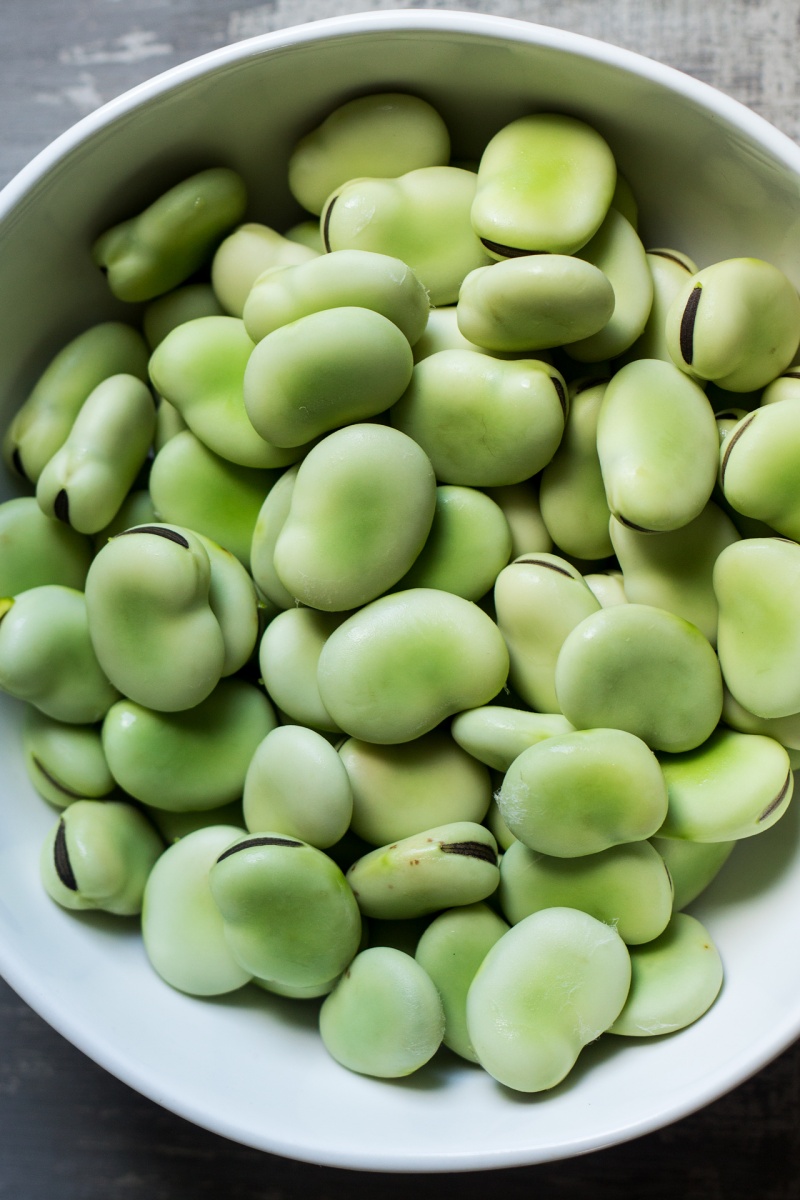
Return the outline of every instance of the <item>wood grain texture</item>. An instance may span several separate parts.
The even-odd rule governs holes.
[[[0,1200],[203,1200],[288,1200],[293,1197],[336,1198],[401,1200],[411,1186],[418,1200],[482,1200],[488,1188],[501,1190],[506,1200],[622,1200],[800,1200],[800,1044],[748,1082],[701,1112],[655,1134],[572,1161],[482,1174],[404,1176],[360,1174],[299,1164],[244,1148],[201,1130],[148,1101],[102,1070],[59,1036],[0,981]],[[452,7],[505,15],[585,33],[648,55],[713,84],[755,109],[790,136],[800,140],[800,75],[796,68],[800,14],[795,0],[527,0],[485,0],[481,3],[429,4],[335,0],[274,0],[259,4],[218,0],[0,0],[0,184],[4,183],[38,151],[85,113],[153,74],[230,41],[309,20],[366,9]]]

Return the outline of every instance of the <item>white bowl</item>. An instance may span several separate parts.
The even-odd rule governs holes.
[[[341,100],[372,90],[403,89],[424,95],[439,108],[453,131],[456,156],[474,158],[492,133],[510,118],[538,109],[562,109],[584,117],[606,135],[640,202],[645,244],[677,247],[704,264],[723,257],[749,254],[773,260],[800,284],[800,149],[763,120],[700,82],[628,52],[559,30],[462,12],[409,10],[336,18],[231,45],[160,76],[105,106],[53,143],[0,194],[0,299],[4,337],[0,383],[7,419],[53,351],[89,324],[118,311],[87,252],[94,235],[194,169],[223,162],[240,169],[252,189],[251,217],[278,226],[297,219],[284,182],[287,154],[296,139]],[[551,1092],[528,1098],[500,1087],[484,1072],[443,1053],[417,1075],[396,1083],[351,1075],[328,1058],[316,1033],[316,1003],[283,1002],[252,987],[216,1002],[189,998],[164,985],[147,963],[135,922],[62,911],[45,896],[38,879],[39,846],[55,816],[27,782],[20,751],[20,707],[7,700],[0,711],[0,750],[4,766],[0,815],[0,969],[30,1006],[88,1055],[143,1094],[202,1126],[251,1146],[316,1163],[371,1170],[456,1171],[529,1164],[575,1155],[647,1133],[697,1109],[757,1071],[800,1035],[800,956],[795,952],[800,883],[797,812],[791,811],[773,830],[740,846],[717,881],[694,907],[719,946],[727,975],[721,996],[706,1016],[681,1033],[642,1042],[608,1037],[586,1050],[568,1081]]]

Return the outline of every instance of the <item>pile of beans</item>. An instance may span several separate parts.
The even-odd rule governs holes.
[[[422,98],[386,93],[340,106],[294,147],[288,185],[307,217],[284,233],[246,219],[247,193],[239,174],[220,165],[189,178],[98,238],[90,253],[132,318],[89,327],[55,355],[6,431],[2,452],[22,494],[0,506],[0,687],[26,704],[24,758],[35,790],[61,812],[41,852],[42,882],[57,904],[140,917],[147,957],[167,983],[194,996],[220,995],[248,985],[319,1004],[322,1041],[338,1063],[369,1076],[398,1077],[422,1067],[443,1044],[517,1091],[547,1090],[566,1076],[584,1045],[607,1033],[637,1038],[681,1029],[707,1011],[722,985],[722,965],[708,930],[684,910],[716,876],[738,841],[771,827],[787,809],[800,742],[800,375],[800,297],[777,266],[746,256],[698,267],[679,248],[646,250],[637,232],[637,203],[601,134],[573,116],[531,113],[497,131],[477,163],[452,165],[449,130]]]

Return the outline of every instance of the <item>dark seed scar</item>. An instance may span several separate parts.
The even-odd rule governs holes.
[[[69,797],[81,799],[84,795],[83,793],[69,788],[63,784],[47,770],[41,762],[36,756],[32,756],[31,761],[36,768],[47,781],[60,792]]]
[[[189,548],[189,542],[183,535],[169,528],[151,525],[145,525],[122,531],[118,536],[123,536],[135,534],[152,534],[163,537],[176,543],[186,548]]]
[[[730,454],[733,447],[739,439],[745,430],[756,416],[755,410],[749,417],[743,419],[736,430],[728,437],[723,454],[720,470],[720,486],[724,486],[724,480]]]
[[[58,877],[65,887],[77,892],[78,886],[69,858],[66,841],[66,831],[65,822],[63,817],[59,822],[54,845],[54,865]]]
[[[533,565],[538,565],[566,576],[571,579],[575,578],[570,571],[560,566],[535,558],[522,558],[517,560],[513,565],[520,565],[524,564]]]
[[[560,380],[554,377],[553,376],[552,382],[557,394],[562,411],[566,420],[567,412],[567,396],[564,388]]]
[[[220,855],[216,861],[219,862],[232,855],[241,851],[257,846],[268,845],[292,847],[300,847],[305,844],[299,841],[277,837],[264,836],[248,839],[229,848]]]
[[[680,258],[664,249],[649,249],[646,253],[653,255],[675,262],[677,264],[689,273],[691,273],[687,265]]]
[[[702,290],[702,285],[698,284],[692,290],[684,310],[681,321],[679,338],[680,352],[685,362],[690,366],[693,361],[693,333],[696,320],[697,312]]]
[[[331,253],[331,247],[329,237],[329,228],[332,210],[338,197],[334,197],[331,201],[326,210],[321,231],[321,238],[326,252]]]
[[[619,522],[625,526],[635,531],[645,533],[652,533],[657,532],[640,526],[630,521],[620,514],[618,513],[613,514]]]
[[[497,855],[490,845],[476,841],[468,841],[456,843],[442,843],[440,847],[443,853],[460,855],[479,859],[497,865]]]
[[[62,488],[56,495],[54,501],[54,514],[56,518],[69,525],[69,501],[67,491]]]
[[[27,480],[27,474],[24,468],[19,448],[17,446],[14,450],[11,456],[12,462],[17,471],[22,478]]]
[[[480,241],[489,251],[507,258],[527,256],[543,253],[542,251],[525,249],[511,246],[495,242],[481,237]]]
[[[786,795],[790,786],[792,779],[792,775],[790,771],[783,786],[778,794],[774,799],[764,810],[757,819],[757,823],[764,821],[767,817],[779,807]]]

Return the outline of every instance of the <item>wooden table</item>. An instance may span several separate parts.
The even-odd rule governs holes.
[[[410,1186],[419,1200],[447,1197],[477,1200],[490,1188],[502,1189],[507,1200],[527,1200],[530,1196],[571,1200],[620,1200],[798,1200],[800,1196],[800,1043],[730,1095],[661,1132],[569,1162],[471,1175],[376,1176],[299,1164],[241,1147],[197,1128],[143,1098],[92,1063],[55,1033],[0,981],[0,1200],[203,1200],[280,1200],[296,1196],[401,1199]],[[0,0],[0,185],[4,183],[40,149],[82,115],[149,76],[227,42],[309,20],[368,9],[425,7],[416,3],[339,0],[273,0],[260,4],[231,0]],[[456,6],[563,27],[639,51],[709,82],[747,104],[791,136],[800,140],[800,73],[795,69],[800,32],[796,0],[534,0],[488,0]]]

